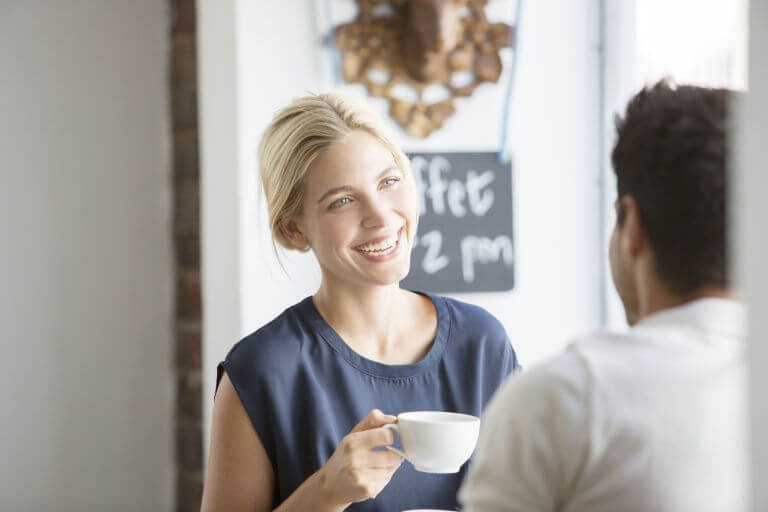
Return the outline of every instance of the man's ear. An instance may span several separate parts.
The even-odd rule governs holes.
[[[294,217],[289,217],[280,220],[278,224],[283,235],[295,248],[302,250],[309,248],[309,241],[303,233],[296,218]]]
[[[630,257],[636,257],[645,246],[647,242],[647,235],[636,200],[633,197],[624,195],[621,199],[621,203],[624,214],[624,221],[622,227],[622,244]]]

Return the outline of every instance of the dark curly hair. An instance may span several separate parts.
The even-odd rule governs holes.
[[[727,258],[727,218],[726,214],[728,161],[729,102],[734,94],[728,90],[683,85],[674,87],[665,79],[636,93],[628,105],[624,117],[616,117],[617,141],[612,153],[612,163],[617,180],[618,197],[629,196],[635,198],[653,253],[656,273],[671,291],[686,296],[707,285],[725,288],[729,282]],[[624,213],[619,206],[618,223],[623,225]]]

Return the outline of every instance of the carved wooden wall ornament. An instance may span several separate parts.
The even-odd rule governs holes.
[[[335,42],[342,55],[342,75],[347,82],[364,84],[372,96],[389,98],[391,116],[412,136],[424,138],[440,127],[455,112],[454,99],[471,95],[479,84],[486,82],[497,82],[501,74],[502,64],[499,54],[500,48],[511,45],[511,31],[515,29],[504,23],[489,23],[485,15],[486,0],[357,0],[358,16],[351,22],[340,25],[335,29]],[[447,99],[428,104],[423,97],[424,89],[435,84],[440,84],[448,90]],[[418,99],[411,101],[396,97],[395,87],[405,84],[417,91]],[[456,78],[463,77],[471,77],[466,83],[459,83]]]

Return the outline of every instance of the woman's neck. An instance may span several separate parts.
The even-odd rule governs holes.
[[[406,291],[400,289],[398,284],[379,286],[361,286],[331,280],[324,278],[319,290],[313,297],[316,308],[324,318],[339,335],[356,350],[370,354],[382,354],[388,352],[402,338],[401,334],[407,326],[403,325],[402,320],[412,315],[403,314],[413,306]]]
[[[431,299],[399,288],[397,283],[384,286],[361,286],[324,275],[321,287],[313,298],[316,308],[328,323],[353,350],[369,359],[386,364],[412,364],[423,359],[432,345],[438,331],[438,315]]]
[[[403,299],[403,292],[397,284],[382,286],[363,286],[340,282],[324,278],[319,289],[314,296],[314,300],[318,308],[326,319],[331,319],[336,323],[345,325],[357,323],[366,324],[371,328],[380,323],[385,326],[389,318],[395,313]]]

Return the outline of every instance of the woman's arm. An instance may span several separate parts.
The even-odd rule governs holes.
[[[201,508],[202,512],[225,510],[232,511],[243,510],[265,512],[272,510],[275,476],[267,454],[227,374],[224,373],[221,378],[214,403],[209,456]]]
[[[267,454],[228,376],[223,373],[214,404],[210,452],[201,508],[202,512],[223,510],[232,511],[269,512],[274,498],[275,475]],[[384,488],[402,461],[401,457],[388,451],[375,451],[371,448],[393,444],[394,438],[392,431],[378,428],[396,420],[374,409],[343,439],[325,466],[311,476],[279,506],[276,512],[286,512],[312,510],[318,512],[340,512],[352,503],[374,497]]]

